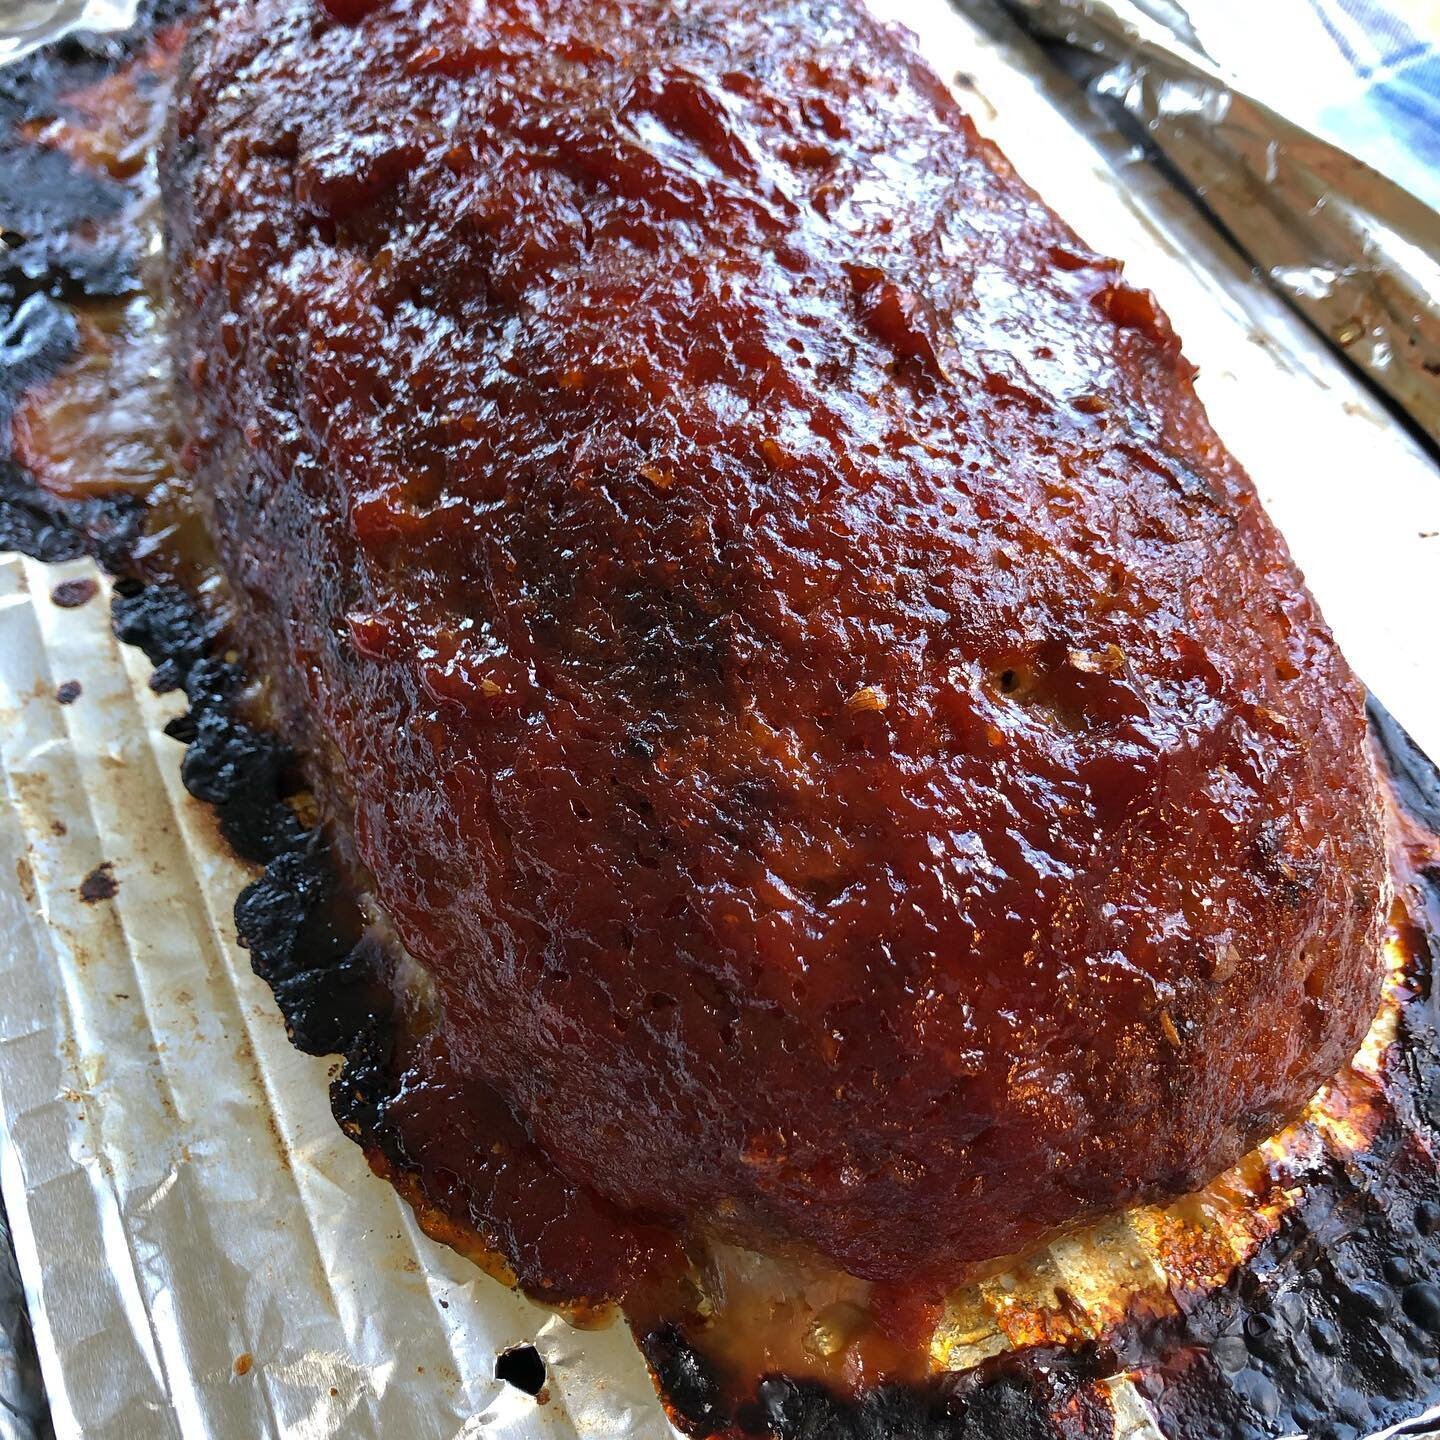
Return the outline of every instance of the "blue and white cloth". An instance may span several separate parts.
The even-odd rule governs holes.
[[[1440,0],[1181,0],[1207,50],[1248,90],[1290,118],[1362,158],[1440,211]]]
[[[1353,72],[1359,89],[1353,96],[1338,98],[1321,112],[1324,125],[1363,158],[1378,131],[1389,140],[1385,150],[1402,152],[1381,157],[1378,169],[1399,163],[1406,172],[1392,176],[1413,189],[1434,186],[1431,203],[1440,204],[1440,3],[1426,3],[1422,0],[1385,4],[1375,0],[1309,0],[1325,30]]]

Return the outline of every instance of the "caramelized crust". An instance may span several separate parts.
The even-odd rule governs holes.
[[[434,979],[448,1076],[427,1128],[479,1151],[464,1087],[493,1087],[566,1182],[646,1219],[820,1253],[862,1277],[936,1284],[1086,1215],[1196,1186],[1297,1110],[1359,1043],[1376,1005],[1383,856],[1359,692],[1247,478],[1209,429],[1169,322],[1025,188],[906,43],[851,0],[488,0],[212,1],[192,41],[162,165],[191,467],[255,651],[401,938]]]

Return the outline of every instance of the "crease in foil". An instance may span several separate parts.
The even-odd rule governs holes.
[[[179,784],[180,747],[160,732],[181,702],[149,691],[147,662],[111,638],[105,594],[76,610],[58,610],[47,597],[56,582],[95,572],[84,562],[54,567],[0,555],[0,1178],[58,1436],[216,1440],[485,1436],[487,1440],[666,1440],[673,1435],[624,1328],[580,1332],[503,1288],[419,1232],[406,1206],[369,1169],[328,1112],[329,1063],[293,1051],[273,1001],[235,942],[230,909],[252,872],[224,850],[209,812]],[[1440,698],[1427,631],[1440,604],[1440,487],[1427,457],[1363,385],[1214,235],[1187,198],[1094,113],[1084,94],[985,0],[952,11],[942,0],[874,0],[881,15],[907,24],[984,133],[998,140],[1020,173],[1095,246],[1126,258],[1129,278],[1158,292],[1201,370],[1199,387],[1220,433],[1250,470],[1355,667],[1425,750],[1440,754]],[[549,1366],[544,1404],[494,1378],[498,1351],[533,1342]],[[1122,1375],[1109,1388],[1122,1440],[1155,1440],[1161,1434],[1144,1400]],[[79,887],[106,864],[115,895],[86,904]],[[73,704],[56,704],[57,684],[82,682]]]
[[[126,29],[134,22],[137,0],[7,0],[0,18],[0,64],[18,59],[45,45],[76,31],[112,32]]]
[[[1120,102],[1243,250],[1302,315],[1399,406],[1434,445],[1440,446],[1440,214],[1409,191],[1243,88],[1204,49],[1190,14],[1173,0],[1003,0],[1036,34],[1102,56],[1109,66],[1094,82],[1099,93]],[[1282,63],[1305,70],[1306,54],[1298,32]]]

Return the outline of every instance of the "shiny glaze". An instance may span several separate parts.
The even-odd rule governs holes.
[[[570,1192],[655,1223],[709,1232],[922,1291],[1088,1216],[1202,1183],[1296,1110],[1356,1047],[1376,1007],[1384,863],[1359,693],[1247,479],[1209,429],[1168,321],[1026,190],[906,44],[850,2],[396,4],[212,3],[192,43],[162,167],[191,465],[243,626],[399,934],[435,984],[446,1065],[427,1127],[459,1156],[481,1144],[464,1092],[494,1089]],[[583,1231],[568,1212],[507,1235]]]

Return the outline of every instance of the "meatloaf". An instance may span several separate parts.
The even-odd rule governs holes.
[[[1028,190],[901,33],[852,0],[208,0],[188,49],[161,165],[187,464],[240,616],[236,629],[392,927],[427,978],[428,1012],[458,1082],[494,1090],[561,1177],[650,1222],[831,1262],[863,1278],[939,1284],[1089,1215],[1195,1187],[1294,1114],[1355,1049],[1374,1012],[1386,884],[1361,694],[1249,480],[1209,426],[1167,317]]]

